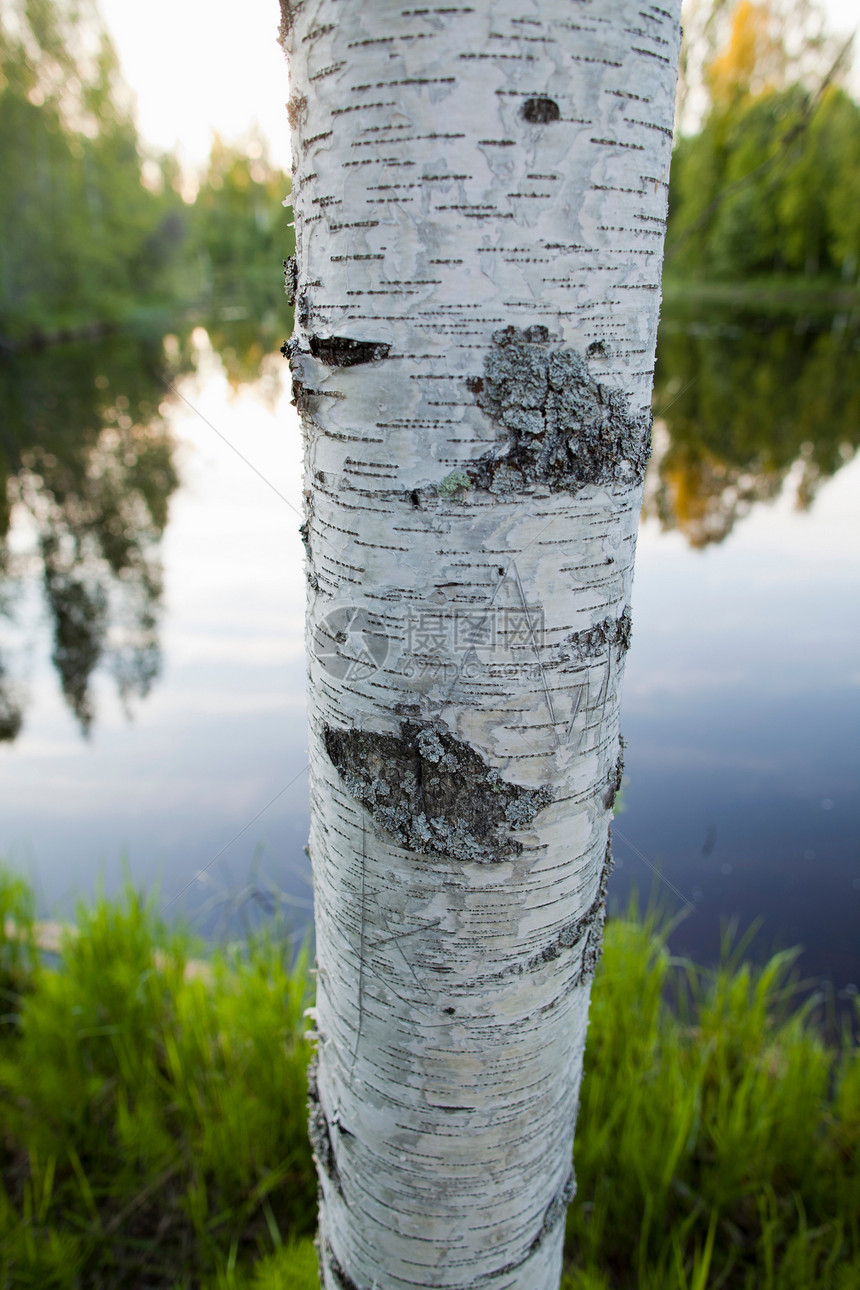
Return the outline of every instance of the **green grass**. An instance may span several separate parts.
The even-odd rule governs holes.
[[[6,1004],[0,1049],[0,1286],[48,1287],[192,1286],[206,1276],[223,1277],[242,1265],[313,1231],[316,1181],[305,1129],[307,1045],[303,1012],[311,1000],[306,958],[291,967],[274,938],[260,937],[240,953],[215,955],[211,981],[185,978],[190,941],[160,925],[151,907],[130,891],[120,904],[103,900],[78,914],[79,935],[66,937],[58,968],[39,968],[12,936],[0,942]],[[0,914],[30,928],[32,901],[8,879],[0,888]]]
[[[664,930],[653,916],[639,921],[633,912],[608,926],[606,952],[594,986],[585,1070],[574,1154],[579,1190],[567,1221],[568,1272],[564,1290],[605,1290],[610,1287],[662,1290],[789,1290],[860,1287],[860,1064],[847,1039],[841,1056],[824,1045],[810,1019],[815,1000],[792,1010],[794,952],[779,953],[757,972],[726,944],[721,967],[711,972],[671,960]]]
[[[274,935],[259,937],[239,951],[214,955],[208,980],[186,974],[192,941],[160,924],[152,907],[133,892],[78,912],[78,936],[67,935],[57,966],[43,966],[35,948],[32,895],[24,884],[0,871],[0,929],[12,918],[18,931],[0,936],[0,1286],[6,1287],[200,1287],[204,1290],[318,1290],[313,1243],[315,1183],[305,1128],[307,1046],[302,1015],[311,995],[307,958],[291,963]],[[860,1063],[849,1045],[839,1054],[820,1041],[808,1007],[790,1010],[792,954],[778,955],[757,972],[727,951],[721,969],[710,973],[670,959],[665,923],[632,911],[607,926],[605,957],[596,978],[575,1153],[579,1191],[568,1215],[565,1290],[801,1290],[860,1287]]]

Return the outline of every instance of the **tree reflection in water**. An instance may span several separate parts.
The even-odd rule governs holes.
[[[15,584],[36,573],[53,632],[52,658],[66,701],[85,733],[95,718],[91,681],[97,669],[111,672],[124,704],[146,695],[159,674],[162,577],[159,547],[177,477],[172,458],[173,446],[158,409],[171,397],[164,382],[195,366],[189,325],[177,338],[118,334],[98,344],[80,343],[2,355],[0,372],[0,619],[15,620]],[[754,502],[776,498],[792,470],[797,506],[810,507],[819,484],[853,456],[860,441],[860,325],[846,318],[764,319],[707,307],[708,324],[668,309],[661,324],[655,392],[655,450],[647,482],[645,513],[658,516],[664,529],[679,529],[695,548],[722,541]],[[204,324],[233,389],[253,381],[262,400],[273,407],[282,377],[263,359],[276,352],[290,321],[259,302],[215,311]],[[13,740],[21,729],[25,698],[8,660],[0,652],[0,740]],[[13,516],[28,519],[33,538],[28,556],[13,555],[7,540]]]
[[[667,310],[659,332],[655,388],[655,449],[647,485],[645,513],[658,516],[664,529],[680,529],[695,548],[722,541],[754,502],[775,499],[794,468],[797,508],[809,508],[819,486],[853,456],[860,441],[860,320],[841,315],[812,318],[760,318],[736,312],[722,315],[709,306],[707,325]]]
[[[159,542],[167,521],[169,499],[178,482],[172,459],[172,443],[159,414],[167,369],[162,338],[124,335],[97,344],[79,343],[4,355],[0,371],[0,467],[3,507],[0,517],[0,572],[7,587],[22,576],[21,559],[9,550],[10,523],[28,517],[34,540],[24,562],[27,573],[38,572],[53,634],[52,658],[65,699],[85,733],[95,717],[90,683],[97,666],[112,672],[123,703],[147,694],[160,669],[158,627],[162,590]],[[0,739],[13,740],[22,725],[23,694],[0,657]],[[14,615],[14,602],[7,593],[0,610],[8,619]],[[188,356],[177,351],[170,370],[189,366]]]

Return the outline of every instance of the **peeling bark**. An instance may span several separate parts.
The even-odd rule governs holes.
[[[318,1171],[323,1173],[340,1192],[341,1187],[329,1121],[321,1104],[317,1079],[317,1059],[315,1055],[310,1064],[308,1074],[308,1097],[309,1137]]]
[[[469,378],[465,383],[506,442],[501,450],[494,449],[466,467],[450,473],[426,493],[463,501],[475,488],[494,494],[528,493],[536,489],[574,493],[587,484],[642,484],[650,452],[651,412],[632,416],[624,393],[607,389],[590,375],[586,360],[573,349],[549,348],[548,328],[538,324],[523,331],[512,326],[493,334],[494,349],[486,356],[483,378]],[[599,341],[588,348],[604,357],[610,352]]]
[[[305,439],[311,797],[320,1034],[310,1124],[319,1169],[321,1266],[324,1290],[557,1290],[591,982],[600,951],[611,857],[608,826],[622,774],[619,701],[630,626],[633,561],[647,452],[679,30],[677,0],[665,8],[616,0],[570,6],[487,0],[445,10],[319,0],[285,5],[284,40],[290,56],[296,238],[296,333],[286,347]]]
[[[581,915],[562,927],[555,939],[525,965],[512,965],[510,970],[520,972],[537,969],[559,958],[564,952],[578,948],[581,952],[580,967],[575,984],[582,984],[590,980],[602,952],[603,929],[606,912],[606,898],[609,876],[613,867],[611,839],[608,839],[597,893],[589,908]]]
[[[339,1263],[330,1244],[326,1241],[323,1259],[321,1263],[323,1274],[323,1286],[325,1290],[329,1287],[333,1290],[363,1290],[344,1270]]]
[[[284,273],[284,285],[285,293],[289,305],[294,305],[296,297],[298,280],[298,264],[295,256],[292,256],[288,259],[283,261]]]
[[[622,785],[624,766],[624,759],[623,754],[624,742],[623,737],[619,737],[620,749],[616,763],[610,774],[608,783],[604,797],[604,804],[608,810],[612,810],[618,793]]]
[[[579,660],[592,659],[600,655],[614,646],[616,658],[620,661],[629,648],[632,635],[632,615],[628,605],[617,620],[608,617],[589,628],[571,634],[567,639]]]

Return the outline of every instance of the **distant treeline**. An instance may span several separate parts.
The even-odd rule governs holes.
[[[680,140],[672,164],[666,270],[673,275],[709,280],[732,280],[775,274],[856,282],[860,257],[860,107],[842,90],[832,86],[819,96],[797,85],[715,105],[700,133]]]
[[[0,14],[0,334],[8,344],[81,331],[94,324],[109,324],[162,307],[209,305],[213,296],[244,294],[264,282],[277,308],[280,261],[293,250],[289,215],[281,204],[290,187],[289,178],[267,161],[261,141],[251,139],[244,148],[228,146],[216,139],[194,201],[192,183],[172,155],[144,158],[112,46],[103,34],[93,54],[95,11],[87,28],[62,5],[27,6],[12,25]]]
[[[289,177],[268,162],[260,139],[229,147],[216,138],[205,173],[195,178],[182,173],[175,156],[144,157],[113,48],[91,2],[87,12],[58,0],[41,0],[38,5],[18,4],[14,23],[0,12],[0,345],[47,340],[152,313],[240,305],[254,316],[289,313],[279,285],[281,263],[293,250],[293,231],[282,203],[290,188]],[[775,88],[757,86],[769,8],[740,0],[725,53],[708,64],[710,107],[699,133],[681,138],[673,159],[666,268],[675,280],[728,281],[775,275],[855,284],[860,260],[860,107],[825,76],[810,88],[775,80]]]

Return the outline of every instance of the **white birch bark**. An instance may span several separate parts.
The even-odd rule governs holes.
[[[602,935],[612,801],[620,779],[619,703],[642,480],[646,460],[679,37],[679,0],[658,6],[625,0],[493,0],[417,9],[392,0],[306,0],[286,7],[283,36],[290,63],[297,249],[296,332],[289,351],[305,437],[312,816],[310,846],[316,897],[318,1061],[312,1081],[311,1129],[320,1175],[320,1260],[325,1290],[411,1290],[415,1287],[551,1290],[559,1284],[565,1207],[573,1192],[571,1157],[591,982]]]

